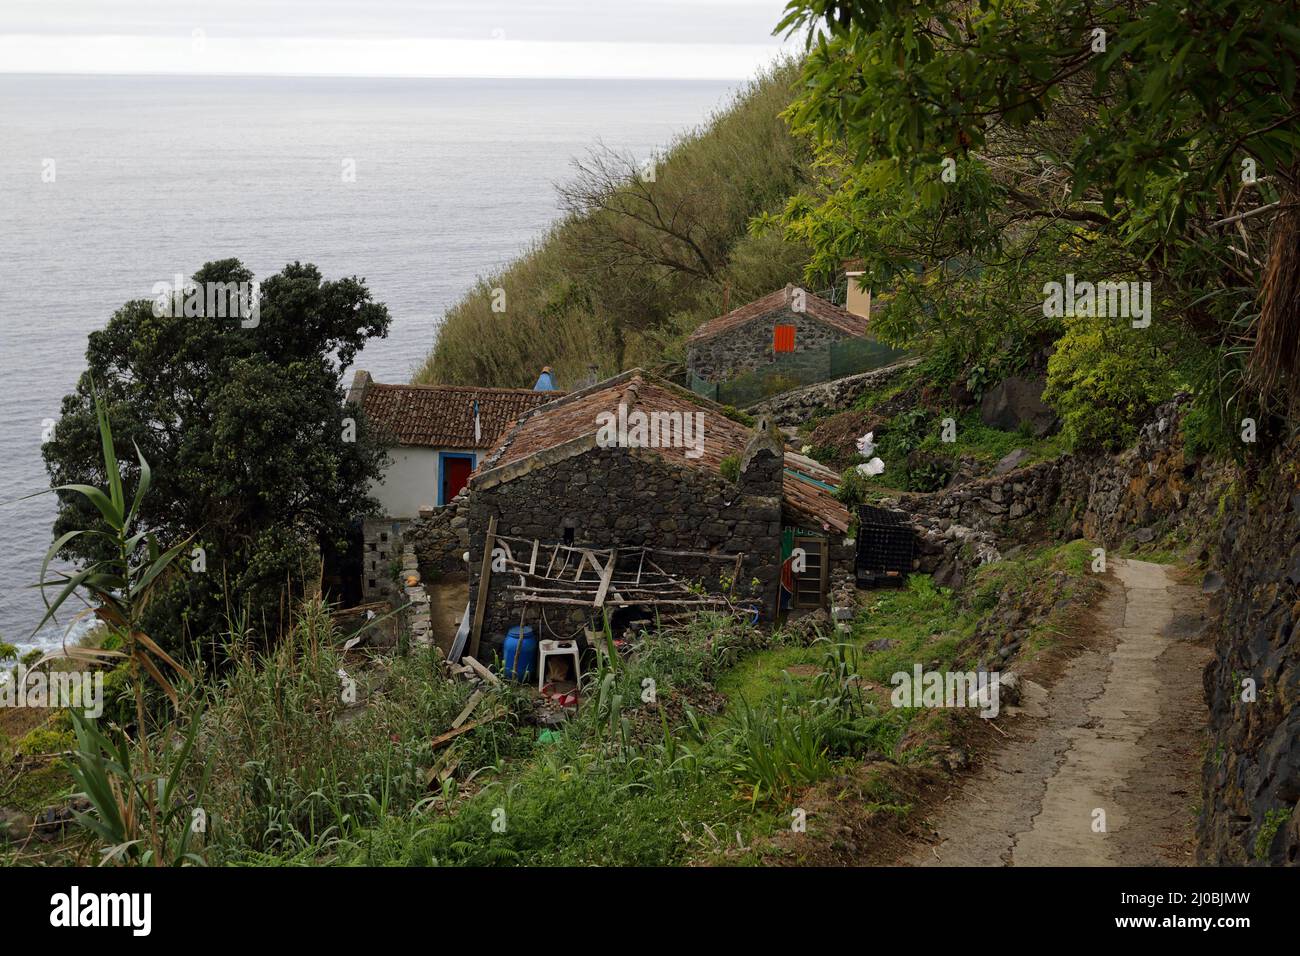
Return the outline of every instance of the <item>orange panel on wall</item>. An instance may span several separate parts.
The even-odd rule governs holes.
[[[795,326],[791,325],[776,325],[774,328],[774,352],[793,352],[795,349]]]

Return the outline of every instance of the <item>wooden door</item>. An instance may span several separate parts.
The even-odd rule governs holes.
[[[443,461],[442,494],[442,503],[446,505],[465,487],[472,471],[472,462],[469,458],[457,457],[445,457]]]

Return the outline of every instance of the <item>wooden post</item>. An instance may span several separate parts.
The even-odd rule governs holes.
[[[602,574],[600,585],[594,601],[594,607],[599,608],[603,607],[610,586],[616,563],[616,554],[611,554],[607,564]]]
[[[490,583],[492,558],[497,522],[496,516],[491,516],[485,539],[483,558],[481,565],[475,613],[473,621],[470,645],[470,656],[476,658],[479,652],[480,636]]]

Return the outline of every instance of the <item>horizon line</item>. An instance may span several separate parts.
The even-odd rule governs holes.
[[[501,75],[483,76],[450,74],[276,73],[237,72],[107,71],[51,71],[7,70],[0,67],[0,76],[81,77],[168,77],[172,78],[341,79],[417,80],[516,81],[550,81],[573,82],[591,81],[664,82],[694,82],[727,83],[752,79],[754,74],[731,77],[707,76],[609,75],[578,75],[564,76],[542,75]]]

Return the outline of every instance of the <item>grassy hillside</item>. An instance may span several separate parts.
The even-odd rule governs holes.
[[[497,274],[487,275],[448,313],[416,382],[516,386],[530,384],[541,364],[552,365],[562,383],[573,382],[593,363],[606,375],[637,364],[656,365],[682,360],[685,334],[721,311],[728,286],[733,307],[800,278],[810,256],[807,249],[778,235],[751,236],[747,228],[753,216],[776,211],[808,181],[810,154],[806,145],[794,137],[780,114],[792,101],[797,71],[787,63],[754,80],[699,128],[676,139],[649,169],[636,158],[601,149],[575,161],[573,178],[559,189],[567,217],[522,257]]]

